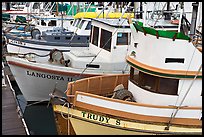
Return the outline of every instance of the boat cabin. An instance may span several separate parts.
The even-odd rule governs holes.
[[[75,32],[79,35],[90,35],[91,27],[91,19],[80,18],[76,18],[69,27],[69,30]]]
[[[129,24],[128,25],[127,19],[92,19],[91,30],[91,34],[90,38],[89,47],[87,50],[78,51],[74,50],[70,51],[70,53],[66,54],[64,54],[65,58],[69,59],[71,62],[71,67],[76,68],[84,68],[88,67],[91,69],[108,70],[106,71],[122,70],[126,67],[126,63],[125,58],[128,51],[128,49],[130,42],[130,38],[131,36]],[[93,62],[90,62],[94,59],[92,58],[95,58]]]
[[[49,42],[66,43],[68,44],[71,40],[72,43],[88,43],[89,41],[89,36],[74,35],[74,32],[67,30],[64,28],[63,29],[60,27],[54,27],[53,29],[44,31],[42,32],[42,36],[41,36],[44,40]]]

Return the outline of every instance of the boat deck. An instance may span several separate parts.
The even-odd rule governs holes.
[[[2,68],[2,135],[28,135],[26,131],[26,129],[23,123],[23,121],[20,115],[19,110],[20,110],[17,104],[15,97],[15,95],[10,87],[9,83],[9,79],[7,79],[9,71],[7,70],[3,72],[3,66]],[[3,78],[3,73],[5,74]],[[1,64],[3,65],[3,63]]]

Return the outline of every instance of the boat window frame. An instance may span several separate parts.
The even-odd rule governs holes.
[[[81,30],[83,25],[85,21],[86,20],[82,20],[80,24],[79,23],[79,27]]]
[[[92,44],[98,47],[99,31],[99,27],[95,26],[93,26],[92,29],[93,29],[92,33],[91,42]]]
[[[59,36],[55,36],[54,39],[56,40],[60,40],[60,37]]]
[[[78,21],[75,27],[78,27],[80,22],[81,22],[81,19],[78,19]]]
[[[104,49],[110,52],[111,52],[111,49],[112,45],[111,47],[112,37],[112,32],[101,28],[101,32],[100,43],[100,48]]]
[[[85,29],[86,30],[91,30],[91,21],[88,21],[87,25]]]
[[[75,26],[78,21],[78,19],[77,19],[73,22],[73,26]]]
[[[130,70],[130,81],[134,84],[143,89],[154,93],[168,95],[178,95],[178,93],[179,79],[166,78],[162,77],[154,76],[143,72],[139,70],[134,68],[135,67],[131,67]],[[164,85],[162,84],[161,83],[161,82],[165,82]],[[161,88],[165,88],[165,90],[161,90]],[[145,84],[146,83],[148,84]]]
[[[129,41],[130,43],[129,39],[129,35],[131,35],[127,32],[118,32],[117,35],[116,45],[119,46],[128,45],[130,44]],[[125,37],[125,42],[121,41],[123,42],[118,41],[120,40],[120,37],[118,37],[118,34],[122,34],[121,39],[123,40]],[[123,35],[124,33],[126,36],[126,37]]]

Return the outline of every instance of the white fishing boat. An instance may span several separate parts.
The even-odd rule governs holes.
[[[116,75],[110,75],[87,78],[68,83],[66,92],[66,97],[60,95],[57,90],[50,94],[52,102],[58,134],[69,135],[69,134],[86,135],[107,135],[128,135],[126,134],[136,135],[202,135],[202,49],[198,49],[189,36],[185,35],[181,32],[176,31],[159,29],[146,26],[141,22],[137,21],[133,21],[130,25],[131,31],[131,43],[130,54],[125,58],[130,67],[130,74]]]
[[[67,82],[70,82],[80,78],[108,74],[122,74],[128,72],[128,68],[126,63],[125,58],[128,52],[128,48],[130,43],[130,28],[127,19],[93,19],[92,22],[91,40],[88,47],[77,50],[72,50],[69,52],[62,52],[56,49],[51,52],[48,57],[43,57],[35,56],[35,54],[28,54],[24,56],[6,56],[7,61],[18,85],[25,98],[28,102],[30,101],[34,101],[49,100],[49,93],[56,87],[62,91],[66,91]]]
[[[3,15],[4,14],[8,14],[10,15],[5,17],[8,17],[8,19],[6,18],[3,19],[10,21],[8,22],[15,22],[13,21],[17,22],[26,23],[26,21],[30,20],[30,16],[29,16],[30,14],[35,15],[40,13],[40,9],[41,10],[43,9],[42,5],[43,7],[43,2],[15,2],[15,6],[14,4],[10,9],[11,10],[2,10]],[[22,21],[21,19],[24,19],[25,18],[26,19]],[[23,16],[24,18],[22,18]]]
[[[34,29],[28,29],[32,32],[30,32],[31,37],[30,38],[26,37],[21,37],[14,35],[11,29],[12,34],[8,31],[4,32],[7,39],[7,52],[12,53],[25,54],[30,52],[42,55],[47,55],[52,49],[56,48],[64,52],[70,51],[70,49],[80,49],[83,47],[87,47],[89,42],[91,27],[91,19],[81,18],[75,18],[75,21],[74,18],[72,17],[68,17],[61,13],[61,18],[56,18],[56,16],[52,15],[50,15],[46,17],[46,15],[40,17],[34,16],[32,16],[36,19],[34,20],[34,24],[36,24]],[[25,26],[24,31],[28,28],[28,26]],[[87,14],[85,11],[83,14]],[[70,22],[74,21],[73,23]]]

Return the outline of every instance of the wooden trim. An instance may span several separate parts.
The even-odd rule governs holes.
[[[125,119],[121,119],[121,117],[110,117],[112,116],[102,114],[95,111],[86,110],[78,108],[71,108],[70,110],[72,114],[71,116],[74,118],[89,122],[102,125],[108,126],[116,128],[123,129],[125,126],[125,130],[137,131],[144,132],[151,132],[151,131],[158,134],[159,133],[165,134],[163,133],[172,134],[182,134],[184,133],[189,134],[193,133],[194,134],[196,133],[201,134],[202,127],[183,126],[173,125],[172,130],[170,127],[170,130],[166,130],[164,129],[166,125],[167,124],[161,123],[147,123],[140,121],[136,121]],[[97,120],[90,118],[81,116],[81,112],[83,111],[96,115],[108,117],[110,118],[109,124],[97,121]],[[67,112],[67,108],[60,105],[55,105],[54,108],[55,113],[61,113],[68,114]],[[121,124],[117,126],[115,126],[115,120],[118,120],[116,119],[120,120]],[[190,131],[187,130],[189,129]]]
[[[89,104],[88,104],[81,102],[76,101],[74,104],[76,107],[86,109],[84,110],[94,111],[96,113],[101,113],[105,115],[110,115],[115,116],[132,120],[137,120],[145,122],[161,123],[165,123],[168,124],[170,117],[169,118],[165,117],[153,116],[149,116],[138,114],[136,114],[125,112],[120,111],[107,108],[105,108]],[[171,124],[174,124],[186,126],[202,126],[202,121],[197,119],[183,118],[174,118],[171,122]]]
[[[139,67],[144,71],[152,71],[151,75],[152,73],[159,73],[158,75],[165,77],[170,77],[181,78],[179,77],[185,78],[185,75],[187,79],[189,75],[190,77],[194,78],[195,74],[196,76],[197,71],[192,71],[176,70],[170,70],[158,68],[147,65],[142,63],[135,60],[129,56],[126,59],[129,64],[130,65],[137,69],[138,69],[137,66]],[[196,77],[198,78],[202,78],[202,72],[199,72],[198,76]],[[176,75],[174,76],[163,76],[165,75]],[[157,74],[153,74],[155,75]]]
[[[202,47],[197,47],[197,48],[202,54]]]
[[[173,35],[173,40],[174,42],[176,38],[178,33],[176,32],[174,36]]]
[[[174,106],[166,106],[156,105],[146,104],[134,102],[131,102],[122,100],[109,98],[93,94],[89,93],[82,92],[80,91],[76,91],[75,94],[75,98],[76,98],[78,94],[79,94],[92,97],[95,98],[106,100],[114,102],[122,103],[123,104],[127,104],[137,106],[139,106],[153,108],[162,108],[171,109],[175,109],[178,107]],[[199,107],[191,107],[183,106],[178,109],[188,109],[199,110],[200,108],[200,110],[203,108]],[[74,104],[74,106],[76,102],[77,104],[77,100]]]
[[[20,67],[29,69],[37,71],[40,71],[48,73],[61,75],[70,76],[79,76],[80,74],[81,73],[66,72],[55,70],[48,69],[46,68],[42,68],[34,66],[32,66],[28,64],[28,65],[17,62],[12,61],[8,61],[8,64],[14,65]],[[98,76],[101,74],[95,75],[97,74],[84,74],[81,76],[87,77]]]

